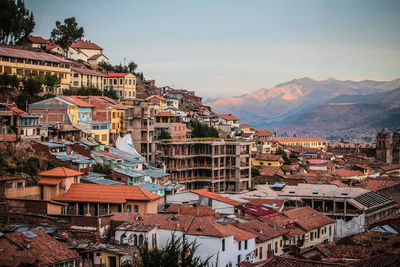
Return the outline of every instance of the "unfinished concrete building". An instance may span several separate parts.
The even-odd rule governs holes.
[[[138,152],[146,158],[147,162],[151,163],[155,163],[157,159],[156,154],[156,144],[153,140],[154,134],[154,121],[155,111],[152,107],[140,105],[140,101],[134,101],[133,105],[128,108],[125,113],[127,130],[132,133],[132,140],[134,145]]]
[[[194,189],[207,188],[214,192],[218,192],[237,193],[243,191],[249,190],[251,186],[251,170],[250,143],[243,141],[231,141],[207,139],[201,140],[193,140],[190,139],[181,141],[165,141],[161,142],[161,157],[170,175],[170,179],[186,185],[186,189]]]

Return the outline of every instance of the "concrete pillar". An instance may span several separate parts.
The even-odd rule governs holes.
[[[314,199],[312,199],[312,206],[311,206],[314,210]]]
[[[107,214],[110,214],[110,206],[108,202],[107,207]]]
[[[322,200],[322,208],[324,212],[325,210],[325,200]]]
[[[78,204],[77,202],[75,205],[76,213],[77,216],[78,214],[78,209],[79,211]]]
[[[87,203],[87,213],[90,214],[90,203]]]

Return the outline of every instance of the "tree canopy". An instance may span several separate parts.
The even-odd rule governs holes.
[[[192,137],[195,138],[201,138],[205,137],[218,138],[219,136],[217,128],[211,127],[203,123],[199,122],[195,120],[191,120],[189,124],[189,127],[192,131]]]
[[[91,87],[93,86],[87,87],[82,86],[82,87],[75,89],[64,90],[63,95],[73,95],[90,96],[88,95],[97,96],[105,96],[109,97],[113,99],[118,99],[118,97],[114,91],[110,89],[109,90],[105,89],[103,91],[96,87]]]
[[[2,0],[0,3],[0,44],[16,44],[21,42],[27,38],[33,31],[35,24],[33,13],[28,10],[25,6],[24,1],[20,0]]]
[[[83,27],[79,27],[75,17],[65,18],[63,25],[60,21],[56,21],[56,27],[52,30],[50,39],[55,41],[55,43],[61,47],[64,51],[67,51],[68,47],[74,42],[78,41],[83,37],[84,31]]]

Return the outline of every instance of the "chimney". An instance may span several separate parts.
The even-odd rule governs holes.
[[[23,246],[25,249],[30,249],[30,247],[31,243],[29,239],[24,239]]]

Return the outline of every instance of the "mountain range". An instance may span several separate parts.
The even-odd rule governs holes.
[[[243,121],[258,128],[271,128],[278,131],[287,130],[292,134],[310,135],[315,134],[326,137],[332,134],[332,130],[338,130],[337,134],[345,135],[352,131],[358,132],[367,127],[377,128],[382,127],[394,128],[400,126],[396,121],[400,119],[400,93],[400,78],[390,81],[376,81],[370,80],[358,81],[342,81],[331,78],[320,82],[307,77],[280,84],[270,89],[260,89],[238,97],[216,98],[205,100],[206,104],[211,106],[218,113],[232,113]]]

